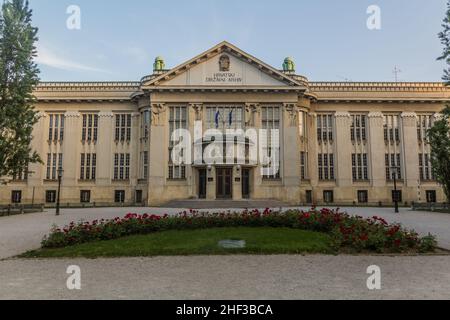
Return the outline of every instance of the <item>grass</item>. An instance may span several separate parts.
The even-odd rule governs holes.
[[[238,254],[290,254],[313,253],[334,253],[330,245],[330,238],[327,234],[286,228],[251,228],[242,227],[238,228],[220,228],[199,230],[167,231],[145,235],[131,236],[114,240],[88,243],[57,249],[42,249],[25,253],[21,258],[70,258],[81,257],[88,258],[111,257],[135,257],[181,255],[215,255]],[[234,249],[226,249],[219,247],[218,242],[225,239],[246,240],[246,248]]]

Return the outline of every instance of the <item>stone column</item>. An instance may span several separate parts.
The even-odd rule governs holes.
[[[263,197],[257,192],[261,189],[262,183],[262,176],[261,171],[262,167],[261,164],[261,160],[259,157],[259,150],[258,148],[257,165],[253,170],[253,173],[250,178],[250,193],[251,191],[250,198],[252,199],[259,198]],[[262,119],[261,108],[260,104],[254,104],[253,106],[254,108],[252,118],[253,124],[250,125],[257,131],[258,138],[259,140],[259,131],[262,127]],[[258,140],[257,145],[260,146]]]
[[[284,105],[284,118],[283,116],[284,123],[282,131],[281,153],[283,180],[285,188],[286,194],[285,196],[287,201],[296,204],[300,202],[300,196],[299,192],[300,184],[300,152],[299,145],[298,122],[298,108],[297,104],[289,103]]]
[[[96,182],[98,186],[110,186],[112,177],[111,178],[113,163],[113,153],[112,149],[114,128],[114,114],[111,112],[99,112],[98,140],[96,146],[97,160],[97,177]]]
[[[207,194],[206,199],[209,200],[215,200],[217,195],[216,192],[216,187],[217,181],[215,166],[208,166],[207,171]]]
[[[33,134],[32,145],[35,151],[40,155],[41,158],[45,163],[46,159],[46,142],[48,139],[48,115],[44,112],[39,112],[37,115],[38,120],[33,129]],[[33,163],[29,165],[29,170],[33,173],[29,176],[28,181],[29,185],[37,186],[41,185],[45,177],[45,173],[44,166],[38,163]]]
[[[239,165],[237,165],[233,167],[232,181],[232,196],[233,200],[237,201],[238,200],[242,200],[242,167]]]
[[[167,197],[164,193],[166,182],[166,175],[168,164],[168,147],[166,143],[166,128],[165,123],[167,123],[167,108],[165,104],[160,103],[158,104],[152,104],[151,109],[152,119],[150,137],[151,138],[149,157],[150,157],[148,198],[149,206],[162,204]]]
[[[195,154],[195,139],[202,139],[202,137],[195,137],[195,122],[198,121],[205,121],[203,118],[204,111],[204,107],[202,103],[190,103],[188,111],[188,122],[189,126],[188,129],[192,138],[192,150],[191,155],[192,159],[192,163],[194,163]],[[198,198],[199,185],[198,172],[191,164],[187,164],[186,170],[187,180],[189,191],[190,197],[194,198]],[[204,130],[202,127],[202,131]]]
[[[39,120],[34,126],[32,144],[33,150],[37,152],[41,158],[44,164],[37,163],[33,163],[29,165],[29,169],[30,173],[28,179],[28,185],[30,188],[43,186],[42,185],[45,178],[45,166],[47,158],[46,149],[46,142],[48,138],[47,113],[43,112],[39,112],[37,116]],[[41,197],[37,197],[37,193],[35,199],[40,201]]]
[[[413,112],[404,112],[401,114],[402,122],[402,133],[404,169],[404,184],[407,188],[406,193],[403,198],[404,201],[418,201],[417,189],[419,185],[419,181],[420,177],[419,173],[418,152],[417,121],[417,115]]]
[[[384,122],[383,119],[384,117],[382,112],[370,112],[368,115],[368,124],[369,152],[371,180],[371,185],[375,188],[381,188],[386,186],[385,165],[384,139],[384,135],[383,126]],[[381,199],[383,198],[383,194],[377,192],[377,196],[372,195],[374,198]]]
[[[134,188],[137,186],[139,177],[140,167],[141,162],[140,161],[139,139],[140,125],[140,113],[136,112],[131,114],[132,118],[131,137],[130,145],[131,161],[130,176],[131,184]],[[113,156],[111,155],[110,159]],[[133,198],[134,200],[134,195]]]
[[[63,185],[66,187],[75,187],[78,185],[80,156],[81,132],[82,128],[81,115],[79,112],[70,111],[65,113],[65,123],[63,149],[63,167],[64,171],[63,178]],[[79,200],[79,195],[72,195],[73,200]]]
[[[319,179],[318,176],[318,165],[317,161],[318,155],[318,148],[317,125],[317,114],[313,112],[309,114],[308,139],[308,168],[309,172],[308,173],[313,193],[313,202],[317,202],[317,196],[315,192],[315,188],[317,188]]]
[[[352,166],[351,168],[352,160],[351,155],[352,153],[350,132],[351,120],[350,112],[335,112],[335,139],[334,143],[335,153],[335,171],[336,177],[335,199],[339,202],[352,202],[354,198],[352,186],[353,183],[352,178]]]

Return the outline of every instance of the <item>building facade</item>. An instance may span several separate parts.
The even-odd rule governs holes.
[[[167,70],[161,57],[156,58],[153,73],[138,82],[90,83],[40,83],[35,92],[39,120],[34,129],[33,148],[40,154],[44,164],[30,164],[27,172],[10,179],[6,185],[0,187],[0,204],[21,203],[44,203],[50,206],[56,202],[59,169],[62,169],[61,203],[74,205],[93,203],[100,205],[128,204],[161,205],[171,200],[194,199],[275,199],[292,204],[330,203],[339,204],[392,204],[394,196],[403,203],[444,201],[443,191],[433,178],[430,162],[430,147],[427,143],[426,131],[439,116],[445,102],[450,99],[450,91],[441,83],[393,83],[313,82],[295,73],[294,62],[289,57],[284,61],[283,70],[277,70],[225,41],[174,69]],[[194,136],[201,120],[201,131],[233,129],[278,130],[279,148],[278,171],[268,174],[261,170],[263,164],[246,161],[253,152],[249,140],[242,142],[245,162],[232,164],[198,162],[178,164],[171,155],[175,144],[170,138],[176,129],[184,129]],[[200,138],[189,143],[204,150],[211,141]],[[394,193],[394,179],[399,191]]]

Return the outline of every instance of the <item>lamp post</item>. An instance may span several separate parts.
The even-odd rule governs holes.
[[[391,167],[391,170],[393,170],[394,189],[394,197],[393,197],[395,208],[395,213],[399,213],[399,200],[397,186],[397,173],[398,167]]]
[[[57,174],[58,172],[58,190],[57,195],[56,212],[56,216],[59,216],[60,214],[60,200],[61,186],[62,178],[64,170],[61,168],[59,168]]]

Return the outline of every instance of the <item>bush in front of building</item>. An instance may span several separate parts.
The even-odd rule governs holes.
[[[90,222],[72,223],[63,228],[53,227],[50,234],[43,239],[42,248],[60,248],[94,241],[109,240],[132,235],[141,235],[170,230],[189,230],[213,228],[238,227],[257,227],[292,228],[326,233],[331,235],[332,246],[336,251],[369,252],[387,253],[392,252],[400,253],[405,252],[430,252],[436,249],[437,243],[434,236],[419,237],[416,232],[408,230],[397,224],[390,225],[383,219],[376,216],[368,219],[358,216],[351,216],[346,213],[335,210],[326,209],[318,210],[314,208],[308,211],[294,210],[283,212],[275,212],[269,209],[263,211],[255,210],[246,210],[241,213],[226,212],[212,213],[201,213],[193,210],[183,212],[176,216],[171,216],[128,214],[123,218],[116,218],[112,220],[97,220]]]

